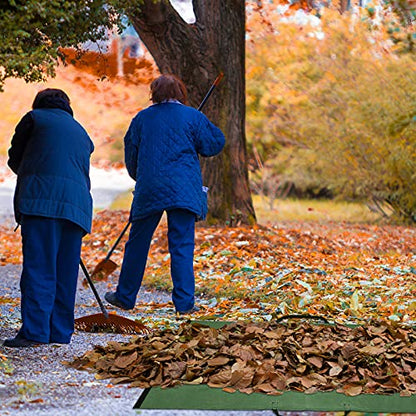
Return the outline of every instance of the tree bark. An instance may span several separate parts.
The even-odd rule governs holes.
[[[253,224],[256,220],[249,187],[247,161],[245,127],[245,0],[192,0],[196,19],[195,24],[188,24],[179,15],[168,1],[145,0],[129,18],[144,43],[154,58],[161,73],[172,73],[180,77],[187,87],[190,105],[197,107],[220,72],[224,72],[224,79],[214,92],[204,108],[204,112],[226,135],[226,144],[222,153],[215,157],[202,160],[201,165],[205,185],[209,187],[209,213],[208,222],[213,223],[234,225],[240,223]]]

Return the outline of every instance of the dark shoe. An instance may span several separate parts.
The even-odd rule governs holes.
[[[25,338],[18,336],[14,338],[6,339],[3,343],[4,348],[5,347],[14,348],[22,348],[38,346],[43,343],[36,341],[29,340]]]
[[[54,344],[65,345],[70,344],[70,341],[65,341],[50,339],[49,342],[50,344]]]
[[[184,311],[180,311],[176,310],[176,313],[179,315],[185,315],[192,314],[192,313],[200,311],[200,308],[198,306],[194,305],[191,309]]]
[[[134,308],[128,307],[127,307],[120,302],[117,297],[115,293],[116,292],[107,292],[104,297],[108,303],[109,303],[112,305],[124,310],[130,310]]]

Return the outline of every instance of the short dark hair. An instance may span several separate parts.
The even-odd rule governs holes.
[[[187,92],[186,88],[184,84],[179,78],[174,75],[169,74],[165,74],[160,76],[151,83],[150,88],[151,96],[151,100],[155,103],[159,103],[170,99],[177,100],[183,104],[187,104]]]
[[[41,108],[44,106],[44,102],[47,101],[56,99],[60,99],[65,101],[69,104],[70,104],[70,100],[68,96],[65,92],[60,89],[48,88],[45,89],[40,91],[39,91],[34,100],[32,106],[33,109]]]

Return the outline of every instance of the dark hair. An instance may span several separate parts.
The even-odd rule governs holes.
[[[187,92],[186,88],[184,84],[179,78],[174,75],[168,74],[160,76],[151,83],[150,88],[151,96],[151,100],[155,103],[159,103],[171,99],[178,100],[183,104],[187,104]]]
[[[65,101],[69,106],[70,100],[67,94],[63,91],[59,89],[48,88],[38,92],[33,102],[32,107],[34,109],[49,107],[48,103],[57,101],[60,102]]]

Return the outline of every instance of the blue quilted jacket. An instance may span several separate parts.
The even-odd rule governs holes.
[[[42,108],[31,111],[25,115],[17,126],[9,153],[9,159],[8,164],[17,175],[17,183],[14,200],[15,214],[18,223],[22,214],[67,219],[77,224],[86,232],[91,232],[92,212],[92,198],[90,192],[90,182],[89,175],[90,155],[94,148],[93,144],[85,130],[72,116],[69,112],[59,108]]]
[[[132,121],[124,139],[125,143],[125,162],[129,174],[136,182],[131,212],[131,220],[142,218],[156,212],[173,209],[186,209],[196,214],[197,219],[203,219],[206,213],[206,194],[202,189],[202,179],[198,154],[205,157],[217,155],[222,149],[225,142],[224,136],[220,129],[210,122],[206,116],[195,109],[176,102],[167,102],[153,105],[138,113]]]

